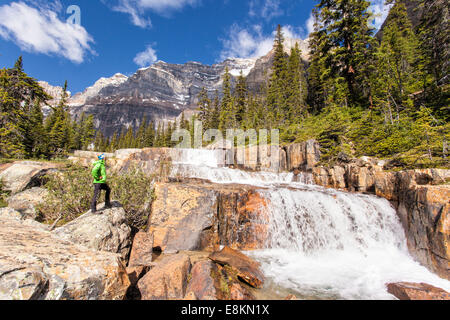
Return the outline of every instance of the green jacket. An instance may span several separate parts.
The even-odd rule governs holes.
[[[92,175],[94,179],[94,184],[101,183],[106,183],[106,172],[105,161],[103,160],[99,160],[95,162],[94,161],[94,166],[91,172]],[[101,177],[102,179],[99,178]]]

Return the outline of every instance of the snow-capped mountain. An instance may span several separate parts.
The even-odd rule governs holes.
[[[274,51],[270,51],[266,56],[252,59],[230,58],[220,63],[208,66],[198,62],[188,62],[184,64],[171,64],[163,61],[159,61],[148,67],[137,70],[135,74],[128,77],[118,73],[109,78],[101,78],[92,86],[87,88],[84,92],[73,95],[68,101],[72,114],[76,119],[83,112],[94,115],[96,128],[101,129],[105,135],[110,136],[116,131],[128,126],[138,127],[145,117],[148,121],[164,122],[178,118],[184,110],[188,114],[192,114],[197,107],[197,97],[202,88],[205,88],[212,97],[217,90],[220,94],[224,74],[227,66],[232,77],[232,83],[242,73],[247,79],[249,90],[256,92],[263,83],[265,74],[269,73]],[[308,42],[303,40],[286,39],[286,53],[298,42],[302,51],[304,60],[308,59]],[[59,90],[47,85],[48,90],[56,94]]]
[[[85,104],[87,100],[91,98],[96,96],[103,88],[110,86],[116,87],[125,82],[129,78],[121,73],[116,73],[115,75],[109,78],[105,78],[103,77],[96,81],[93,86],[87,88],[84,92],[75,94],[70,100],[69,103],[70,106],[79,106]]]

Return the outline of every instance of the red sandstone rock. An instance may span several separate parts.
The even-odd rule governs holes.
[[[191,265],[190,258],[184,254],[175,254],[177,255],[169,256],[164,258],[142,278],[138,282],[138,288],[141,294],[142,300],[166,300],[181,299],[185,296],[189,273],[191,269]]]
[[[212,253],[209,257],[211,260],[221,265],[227,265],[236,271],[238,278],[243,281],[256,288],[262,288],[265,279],[263,274],[259,268],[259,263],[251,259],[237,250],[232,249],[228,247],[224,247],[221,251]]]
[[[129,260],[129,267],[146,266],[150,266],[152,262],[153,246],[153,235],[149,233],[140,231],[136,234],[134,238]]]
[[[397,283],[391,283],[387,284],[388,292],[396,297],[401,300],[450,300],[450,293],[440,288],[435,287],[431,285],[423,283],[417,283],[399,282]]]
[[[214,280],[211,275],[212,271],[215,267],[215,266],[212,262],[207,260],[208,261],[200,261],[196,263],[192,269],[191,274],[191,279],[187,288],[187,292],[192,292],[198,300],[217,300],[217,291],[214,282]]]

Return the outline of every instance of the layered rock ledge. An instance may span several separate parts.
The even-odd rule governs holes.
[[[204,181],[192,181],[169,183],[155,183],[155,193],[156,199],[153,203],[148,232],[153,234],[154,239],[153,246],[167,251],[178,250],[200,250],[216,248],[220,245],[226,245],[236,249],[247,250],[263,248],[267,236],[268,220],[266,208],[267,202],[258,192],[258,188],[251,186],[214,184]]]
[[[37,227],[38,223],[31,220],[20,220],[20,214],[14,215],[3,212],[13,209],[3,209],[0,213],[0,245],[2,249],[0,253],[0,300],[27,300],[31,299],[42,300],[58,300],[62,299],[89,300],[110,300],[123,299],[130,284],[129,280],[119,255],[107,252],[97,251],[62,239],[44,228]]]

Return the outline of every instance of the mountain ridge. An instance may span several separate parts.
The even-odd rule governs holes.
[[[102,77],[82,92],[69,97],[67,103],[74,118],[78,119],[83,112],[88,115],[93,113],[95,128],[101,130],[104,135],[111,136],[123,128],[131,126],[137,128],[145,117],[148,121],[161,122],[173,121],[185,111],[192,115],[197,107],[197,97],[203,86],[211,97],[218,91],[220,95],[223,75],[227,67],[232,77],[233,85],[240,73],[247,77],[249,90],[256,93],[263,83],[265,76],[269,71],[273,54],[273,49],[264,56],[253,58],[229,58],[216,64],[208,65],[193,61],[189,61],[183,64],[174,64],[165,62],[161,60],[147,67],[138,69],[135,73],[128,77],[122,74],[117,73],[111,77]],[[308,40],[294,39],[286,39],[285,51],[288,53],[297,42],[302,50],[302,57],[306,62],[309,57]],[[44,89],[53,96],[63,91],[61,87],[53,87],[46,82]],[[60,99],[56,98],[49,102],[50,106],[57,104]]]

